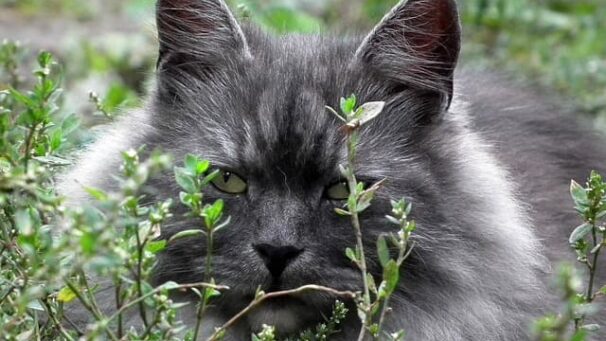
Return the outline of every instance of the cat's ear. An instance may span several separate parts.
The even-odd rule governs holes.
[[[157,23],[160,51],[158,63],[159,66],[165,62],[170,62],[171,57],[177,56],[182,62],[184,58],[195,58],[196,62],[210,63],[221,58],[227,54],[233,54],[246,58],[250,58],[250,53],[246,39],[239,25],[223,0],[157,0]]]
[[[453,74],[458,58],[460,47],[460,26],[457,8],[454,0],[403,0],[393,8],[366,38],[356,52],[355,61],[373,68],[381,75],[397,83],[425,89],[434,90],[443,94],[446,106],[451,102],[453,91]]]

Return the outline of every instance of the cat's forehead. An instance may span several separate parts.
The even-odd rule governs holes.
[[[295,80],[295,85],[304,83],[322,86],[317,83],[328,83],[332,80],[333,84],[325,84],[325,86],[337,86],[347,82],[348,74],[348,67],[354,55],[356,47],[359,43],[359,38],[345,39],[338,39],[330,36],[308,35],[288,35],[277,37],[256,33],[250,34],[253,57],[253,63],[275,82],[290,82]]]
[[[278,83],[266,87],[259,92],[255,107],[242,116],[242,128],[238,132],[244,143],[240,146],[239,161],[251,171],[267,173],[277,172],[293,177],[302,177],[317,178],[319,174],[333,171],[342,151],[342,135],[338,130],[339,124],[326,107],[326,100],[322,92],[317,89],[297,85],[292,83],[282,85]]]
[[[252,70],[248,70],[248,89],[243,89],[242,97],[248,97],[248,106],[241,109],[239,120],[242,122],[234,133],[242,143],[236,146],[239,162],[249,169],[266,172],[273,170],[289,175],[303,177],[315,177],[319,174],[328,172],[333,173],[343,151],[343,136],[338,130],[340,123],[327,109],[327,105],[335,106],[341,96],[347,83],[345,72],[347,68],[347,51],[354,49],[321,37],[305,36],[297,36],[260,40],[251,46],[263,46],[261,50],[253,52]]]

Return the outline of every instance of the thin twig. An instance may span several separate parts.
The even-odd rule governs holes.
[[[63,336],[65,338],[68,340],[73,341],[74,339],[65,329],[62,324],[58,321],[56,316],[55,315],[52,311],[52,309],[46,298],[39,300],[42,302],[45,309],[49,318],[50,318],[52,322],[59,331]]]
[[[146,299],[162,291],[163,290],[168,289],[164,286],[159,286],[145,295],[141,296],[134,300],[124,305],[117,311],[109,317],[108,322],[111,321],[128,309],[133,306]],[[217,290],[229,290],[229,286],[211,284],[209,283],[201,282],[199,283],[185,284],[179,285],[175,287],[169,288],[169,290],[184,290],[198,287],[202,287],[211,288]]]
[[[308,291],[318,291],[325,292],[338,297],[352,299],[356,298],[356,293],[349,291],[340,291],[332,288],[316,285],[306,285],[294,289],[274,292],[263,294],[257,297],[246,307],[234,316],[219,328],[216,328],[215,332],[206,341],[215,341],[223,331],[232,326],[248,313],[266,300],[274,298],[299,294]]]
[[[207,243],[207,250],[205,270],[204,280],[207,282],[209,281],[212,275],[212,261],[213,239],[213,226],[208,226]],[[204,291],[201,298],[201,302],[199,303],[196,315],[196,322],[193,336],[192,340],[197,340],[201,326],[204,313],[207,309],[207,305],[206,292]]]
[[[144,250],[143,249],[145,245],[145,240],[142,242],[139,235],[139,231],[137,229],[135,233],[137,248],[137,270],[136,277],[137,293],[139,296],[143,296],[142,281],[142,270],[143,254]],[[149,323],[148,323],[146,310],[143,301],[140,301],[138,307],[139,305],[139,313],[145,327],[149,327]]]
[[[36,132],[38,124],[36,122],[30,129],[30,130],[26,139],[26,141],[24,151],[24,164],[26,171],[27,169],[29,160],[32,156],[30,155],[33,142],[34,136]]]
[[[80,291],[71,281],[66,279],[65,283],[76,296],[84,307],[90,312],[92,313],[95,318],[97,322],[103,321],[103,316],[93,307],[89,303],[84,297]],[[109,329],[105,327],[105,332],[107,333],[111,340],[115,341],[119,341],[116,335]]]
[[[349,207],[352,225],[354,229],[359,256],[359,260],[358,264],[363,278],[363,302],[366,315],[366,319],[363,324],[358,337],[358,341],[363,341],[370,316],[369,311],[371,304],[369,286],[367,275],[367,267],[363,243],[361,228],[358,214],[357,207]],[[349,133],[347,142],[348,162],[347,182],[351,195],[356,194],[357,181],[355,175],[356,143],[357,145],[358,134],[357,130],[354,130]]]

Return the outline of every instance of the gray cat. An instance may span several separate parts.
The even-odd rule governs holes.
[[[345,147],[338,120],[325,110],[325,106],[337,107],[339,98],[355,92],[360,101],[386,101],[385,111],[362,130],[357,177],[368,184],[387,179],[372,207],[361,216],[372,273],[381,274],[373,248],[378,235],[394,229],[383,217],[390,210],[389,198],[407,197],[414,205],[413,217],[417,222],[416,247],[402,270],[403,280],[393,300],[386,330],[406,329],[408,340],[528,340],[530,321],[556,306],[549,285],[553,265],[567,256],[566,235],[578,223],[566,190],[570,179],[585,179],[590,169],[605,170],[606,149],[601,138],[537,96],[488,76],[455,71],[460,45],[460,28],[455,0],[412,0],[400,2],[367,37],[353,38],[307,35],[271,36],[250,25],[240,26],[222,0],[159,0],[157,10],[160,49],[156,84],[143,110],[126,116],[90,147],[73,170],[62,179],[61,190],[74,200],[83,199],[82,185],[112,188],[111,174],[118,168],[119,151],[142,144],[172,152],[178,161],[187,153],[197,154],[222,169],[222,184],[205,192],[208,199],[224,198],[232,223],[217,236],[214,272],[216,280],[233,288],[218,299],[205,327],[206,334],[249,303],[258,285],[268,292],[314,283],[345,290],[360,290],[361,280],[358,269],[344,256],[344,249],[355,244],[350,222],[332,211],[343,203],[328,190],[342,185],[338,165],[345,162]],[[263,323],[274,325],[285,334],[317,323],[332,308],[333,298],[312,293],[302,298],[287,298],[256,309],[227,336],[231,340],[244,340]],[[156,270],[156,281],[198,282],[203,278],[205,242],[187,239],[163,252]],[[160,197],[176,197],[178,192],[171,175],[153,180]],[[352,340],[360,328],[353,308],[338,340]],[[191,226],[185,218],[175,218],[164,231],[167,236]],[[185,313],[183,319],[192,321],[194,315]]]

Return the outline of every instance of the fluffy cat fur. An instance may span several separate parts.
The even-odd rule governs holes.
[[[413,217],[417,222],[416,247],[404,266],[401,284],[391,303],[393,308],[385,330],[406,329],[408,340],[529,340],[529,322],[557,305],[549,285],[554,264],[568,256],[566,236],[578,222],[567,194],[569,179],[584,180],[591,169],[605,170],[606,151],[601,137],[537,95],[485,75],[454,71],[460,47],[460,28],[454,0],[410,0],[399,3],[368,36],[346,38],[312,35],[271,36],[250,25],[239,25],[222,0],[159,0],[157,17],[160,47],[157,80],[144,109],[129,114],[111,126],[82,156],[73,170],[62,178],[60,190],[74,202],[86,200],[82,185],[112,189],[111,175],[118,169],[120,151],[143,144],[171,152],[178,161],[187,153],[196,154],[247,179],[248,189],[244,195],[227,195],[209,187],[207,200],[223,198],[233,222],[216,237],[214,276],[218,282],[234,288],[217,300],[204,328],[207,334],[248,303],[258,285],[265,290],[287,289],[311,283],[349,290],[361,290],[360,273],[344,255],[345,248],[356,244],[349,221],[334,214],[333,208],[343,203],[325,199],[324,189],[339,179],[338,165],[345,162],[344,136],[338,132],[339,123],[324,107],[337,107],[339,98],[355,92],[360,102],[386,101],[384,113],[362,129],[357,176],[366,183],[387,179],[372,207],[361,216],[371,273],[380,274],[374,247],[377,236],[394,228],[384,219],[391,198],[407,197],[414,205]],[[246,340],[262,323],[273,324],[285,334],[317,323],[331,308],[333,300],[324,294],[310,293],[299,299],[286,299],[257,309],[227,335],[228,340]],[[156,281],[199,282],[203,277],[205,246],[203,240],[184,240],[162,253],[156,271]],[[295,246],[303,251],[274,279],[252,245]],[[152,181],[158,197],[177,197],[178,190],[170,173]],[[360,328],[354,309],[337,340],[352,340]],[[178,211],[163,232],[165,237],[192,226]],[[193,323],[193,311],[185,311],[182,318]]]

